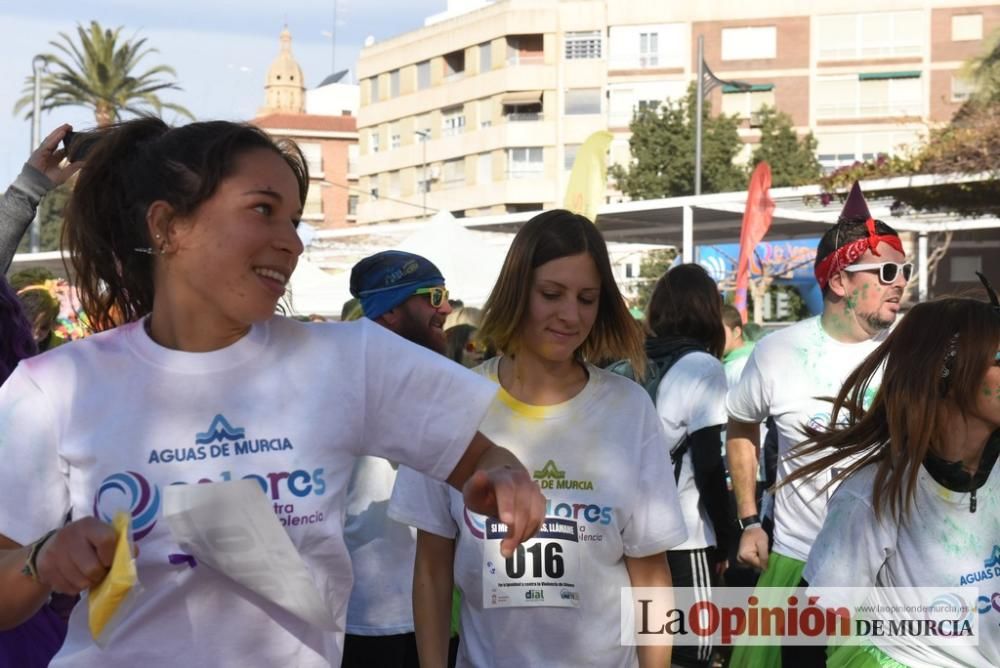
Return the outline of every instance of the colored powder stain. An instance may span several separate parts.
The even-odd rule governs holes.
[[[949,553],[953,555],[958,556],[972,552],[977,552],[983,550],[982,538],[951,519],[945,519],[946,530],[942,538],[942,544]]]

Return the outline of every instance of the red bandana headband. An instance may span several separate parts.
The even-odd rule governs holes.
[[[880,235],[876,233],[875,222],[872,218],[868,218],[866,222],[868,236],[840,247],[823,259],[815,269],[815,276],[821,288],[825,290],[831,277],[846,267],[856,263],[869,249],[875,256],[880,256],[877,247],[879,243],[885,243],[900,253],[904,252],[900,238],[895,235]]]

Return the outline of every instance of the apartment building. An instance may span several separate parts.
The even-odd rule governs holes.
[[[719,78],[750,83],[750,90],[718,86],[708,98],[714,113],[737,114],[748,150],[759,140],[756,110],[767,104],[789,114],[799,132],[812,131],[817,136],[819,161],[828,169],[910,146],[934,124],[946,123],[971,91],[958,72],[964,61],[980,52],[989,33],[1000,28],[1000,6],[992,2],[933,0],[840,0],[835,6],[791,0],[632,3],[621,0],[503,0],[496,2],[458,1],[423,27],[363,49],[357,67],[361,88],[358,223],[411,221],[441,209],[468,216],[538,209],[560,204],[577,148],[592,132],[608,128],[615,136],[610,153],[612,162],[628,163],[629,122],[636,111],[684,94],[697,73],[696,38],[704,36],[705,60]]]

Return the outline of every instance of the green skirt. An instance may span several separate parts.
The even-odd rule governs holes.
[[[772,552],[769,557],[767,570],[763,571],[754,592],[758,592],[763,588],[769,588],[773,587],[794,589],[799,585],[805,565],[803,561]],[[781,668],[781,645],[735,645],[731,659],[727,665],[732,668]]]
[[[827,668],[909,668],[904,664],[900,663],[872,645],[843,645],[845,646],[830,647],[828,651]]]

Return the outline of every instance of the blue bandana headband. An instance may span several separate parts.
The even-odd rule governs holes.
[[[359,298],[365,316],[371,319],[375,319],[408,299],[418,288],[442,286],[446,283],[441,273],[433,263],[421,256],[400,251],[385,251],[361,260],[352,270],[350,285],[352,295]]]

